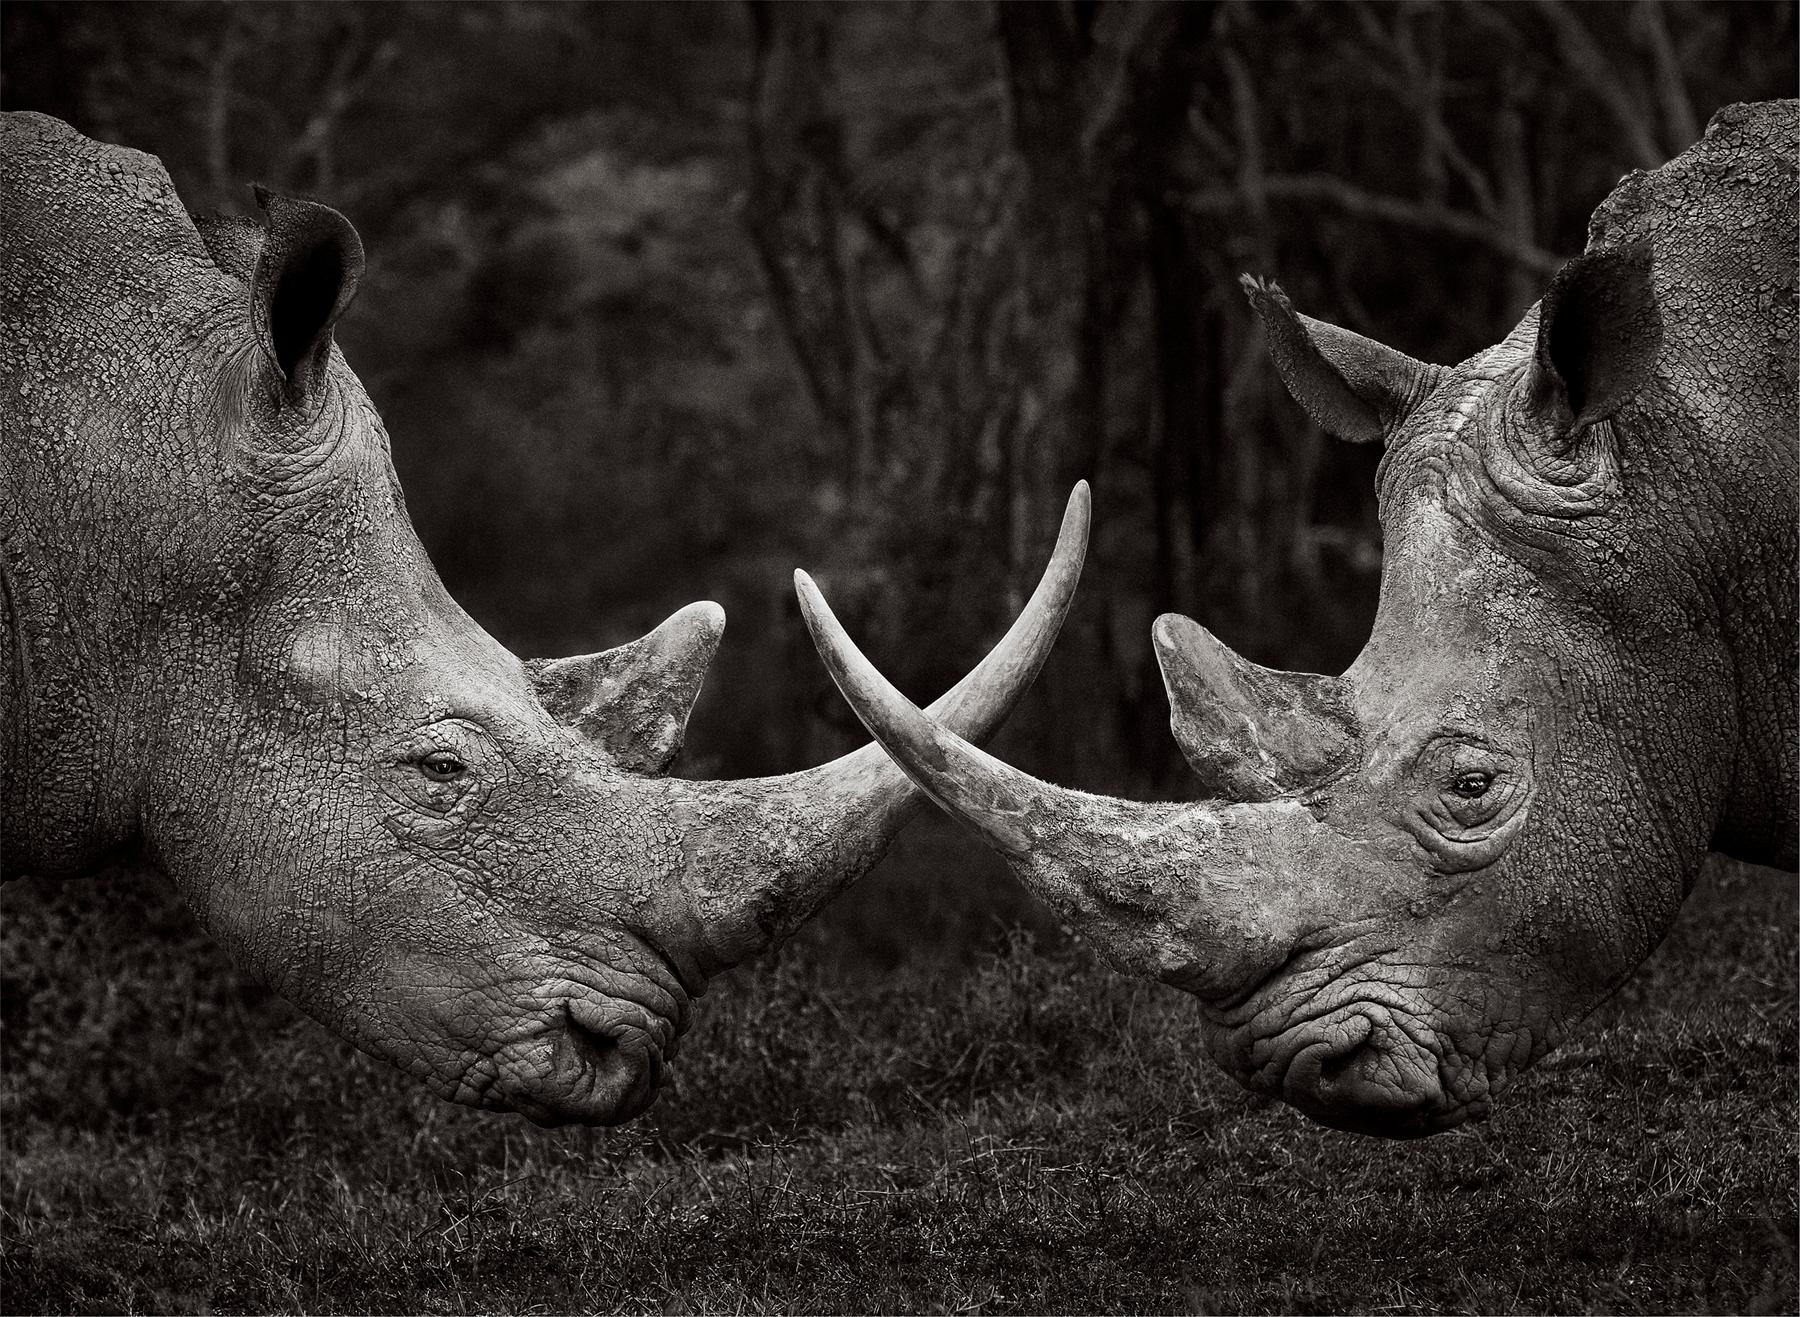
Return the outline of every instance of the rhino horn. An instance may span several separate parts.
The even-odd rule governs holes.
[[[820,767],[781,777],[717,782],[666,781],[657,785],[678,795],[677,819],[686,853],[684,927],[670,932],[669,945],[699,946],[704,970],[731,964],[785,937],[880,858],[894,834],[924,803],[880,745],[871,744]],[[1034,679],[1057,636],[1079,579],[1091,516],[1089,488],[1082,481],[1072,493],[1051,559],[1034,593],[1008,632],[973,671],[931,706],[931,713],[956,734],[982,740],[996,729]],[[804,609],[811,579],[797,573]]]
[[[936,802],[973,827],[1003,854],[1020,859],[1031,849],[1033,837],[1025,823],[1039,794],[1031,788],[1041,785],[971,745],[908,702],[865,657],[843,629],[809,574],[796,572],[796,585],[806,623],[835,683],[867,729],[920,788]]]
[[[1321,906],[1308,881],[1273,881],[1278,873],[1310,874],[1320,868],[1310,851],[1315,826],[1305,807],[1293,801],[1231,805],[1146,803],[1090,795],[1041,781],[981,751],[908,701],[866,659],[842,629],[814,583],[802,574],[799,583],[803,611],[821,655],[847,701],[888,753],[926,794],[1006,857],[1023,883],[1073,925],[1118,969],[1208,996],[1226,995],[1261,976],[1288,954],[1307,909]]]
[[[1198,623],[1177,614],[1160,616],[1153,629],[1153,641],[1170,704],[1172,734],[1209,796],[1241,802],[1263,801],[1301,792],[1330,779],[1351,761],[1359,737],[1342,678],[1270,670],[1243,659]]]
[[[1349,442],[1387,441],[1408,415],[1449,373],[1445,368],[1424,363],[1358,334],[1296,313],[1278,284],[1245,274],[1239,280],[1261,321],[1272,358],[1289,393],[1324,431]]]
[[[682,746],[688,720],[723,634],[726,619],[720,605],[708,601],[688,605],[636,641],[597,653],[528,664],[536,692],[547,711],[594,742],[621,768],[651,775],[665,771]]]

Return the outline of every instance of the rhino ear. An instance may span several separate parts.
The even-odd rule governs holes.
[[[250,282],[252,329],[264,354],[281,374],[286,400],[299,403],[318,396],[329,364],[333,326],[353,299],[364,268],[364,252],[359,236],[343,216],[327,206],[279,195],[257,186],[254,194],[266,213],[266,235]]]
[[[1244,274],[1239,281],[1261,321],[1272,358],[1290,394],[1326,432],[1353,443],[1390,439],[1407,415],[1447,373],[1443,368],[1424,363],[1355,333],[1297,314],[1279,285]]]
[[[1181,615],[1165,614],[1156,621],[1152,637],[1171,707],[1171,731],[1206,792],[1215,798],[1250,804],[1298,793],[1328,781],[1352,761],[1360,738],[1341,678],[1266,669],[1242,658],[1197,623]]]
[[[1578,256],[1557,272],[1540,304],[1534,367],[1536,400],[1560,433],[1576,432],[1616,413],[1650,379],[1664,331],[1651,280],[1653,257],[1649,243],[1639,243]]]
[[[680,750],[690,714],[724,630],[724,612],[716,603],[702,602],[683,608],[643,638],[601,653],[534,662],[528,665],[537,694],[547,711],[591,740],[622,768],[650,775],[664,771]]]

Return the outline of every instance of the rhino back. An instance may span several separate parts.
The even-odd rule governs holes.
[[[1795,792],[1800,773],[1795,690],[1800,681],[1800,651],[1796,651],[1796,498],[1800,496],[1800,430],[1796,424],[1800,211],[1800,100],[1728,106],[1714,115],[1701,142],[1660,169],[1627,175],[1595,213],[1589,227],[1589,251],[1648,240],[1655,250],[1654,286],[1665,329],[1657,386],[1644,401],[1644,422],[1631,430],[1648,451],[1620,455],[1628,476],[1653,493],[1662,523],[1674,537],[1695,533],[1707,545],[1704,588],[1717,600],[1737,675],[1736,719],[1741,734],[1728,812],[1712,842],[1717,849],[1790,868],[1796,860]]]
[[[5,240],[0,246],[0,386],[10,403],[1,498],[55,499],[59,522],[78,535],[84,509],[106,498],[106,479],[145,475],[159,485],[192,463],[182,451],[205,446],[203,433],[176,420],[182,379],[196,374],[193,348],[241,311],[244,292],[216,267],[159,161],[141,152],[91,141],[51,118],[31,113],[0,114],[0,155],[4,179],[0,202]],[[8,522],[37,520],[28,508],[18,508]],[[168,499],[153,499],[139,512],[152,515]]]
[[[155,157],[127,148],[91,141],[53,118],[28,112],[0,113],[0,160],[5,164],[0,200],[7,238],[0,256],[0,289],[7,321],[24,326],[27,337],[99,331],[97,320],[113,331],[130,331],[127,314],[181,308],[171,304],[208,292],[217,297],[219,284],[204,290],[195,280],[216,272],[165,170]]]
[[[79,871],[135,830],[118,793],[103,786],[120,762],[119,742],[134,735],[118,714],[158,611],[173,595],[198,586],[169,564],[230,557],[219,550],[229,495],[221,486],[216,439],[197,419],[210,408],[204,394],[226,349],[221,329],[242,313],[244,290],[217,270],[159,161],[141,152],[92,141],[46,115],[0,114],[0,448],[0,568],[6,632],[0,707],[8,806],[0,849],[0,873]],[[213,553],[185,551],[211,540]]]
[[[1655,288],[1665,325],[1665,377],[1673,377],[1691,392],[1690,403],[1710,422],[1706,432],[1734,447],[1743,442],[1772,445],[1772,456],[1791,472],[1795,461],[1796,306],[1800,303],[1800,267],[1796,258],[1796,237],[1800,232],[1800,100],[1728,106],[1714,115],[1701,141],[1662,168],[1628,174],[1594,213],[1589,225],[1589,252],[1647,240],[1655,250]]]

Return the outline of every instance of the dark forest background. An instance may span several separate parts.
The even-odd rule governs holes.
[[[386,418],[412,515],[445,581],[477,619],[525,656],[594,650],[633,637],[696,597],[724,603],[731,631],[695,719],[684,772],[729,775],[797,769],[861,739],[812,652],[792,599],[790,569],[808,566],[874,659],[915,696],[932,697],[979,659],[1033,586],[1073,481],[1093,482],[1097,518],[1085,583],[1055,658],[1001,749],[1026,767],[1085,788],[1180,794],[1185,786],[1147,633],[1159,611],[1191,612],[1258,661],[1335,673],[1355,654],[1373,613],[1380,559],[1371,451],[1329,442],[1282,393],[1235,281],[1242,270],[1277,275],[1302,309],[1435,361],[1453,362],[1502,337],[1584,238],[1585,218],[1625,170],[1657,166],[1693,141],[1718,105],[1794,92],[1795,18],[1791,3],[1259,3],[9,4],[4,13],[3,100],[160,155],[192,210],[250,211],[250,180],[324,199],[352,218],[370,251],[370,273],[340,341]]]

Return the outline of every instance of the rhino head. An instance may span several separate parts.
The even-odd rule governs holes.
[[[325,206],[259,192],[266,220],[192,223],[154,158],[92,142],[42,115],[0,120],[5,170],[0,356],[6,412],[0,487],[4,789],[0,860],[7,876],[80,874],[119,851],[146,851],[238,961],[316,1018],[463,1104],[518,1111],[541,1123],[623,1121],[646,1107],[708,978],[786,935],[876,860],[920,798],[877,746],[784,778],[701,783],[665,777],[724,623],[716,604],[689,605],[643,639],[600,654],[524,664],[467,617],[441,586],[405,515],[380,419],[331,337],[364,269],[361,242],[345,218]],[[988,733],[1032,679],[1057,631],[1079,573],[1089,514],[1078,488],[1043,583],[1008,636],[934,711],[970,737]]]
[[[1345,440],[1386,442],[1378,489],[1386,550],[1378,613],[1366,648],[1342,677],[1274,672],[1244,660],[1187,617],[1163,616],[1153,629],[1176,737],[1209,798],[1190,804],[1148,804],[1081,794],[1037,781],[987,756],[908,704],[861,657],[808,580],[800,584],[810,627],[841,689],[867,725],[921,786],[1008,858],[1020,877],[1120,969],[1193,992],[1208,1050],[1240,1081],[1338,1127],[1397,1136],[1426,1135],[1487,1114],[1496,1091],[1630,974],[1667,931],[1708,847],[1791,868],[1795,857],[1795,117],[1793,104],[1723,113],[1699,147],[1659,172],[1629,177],[1595,219],[1589,252],[1566,266],[1508,340],[1448,370],[1296,314],[1274,285],[1245,281],[1285,384],[1317,422]]]

